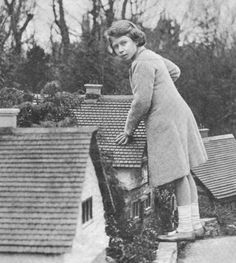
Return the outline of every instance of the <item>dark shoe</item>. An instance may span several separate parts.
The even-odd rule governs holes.
[[[200,239],[204,238],[205,232],[206,231],[204,227],[200,227],[202,228],[196,229],[194,231],[196,239]]]
[[[194,231],[190,231],[192,232],[178,232],[171,234],[164,235],[160,235],[156,238],[160,241],[167,242],[188,241],[194,241],[195,239],[195,235]]]

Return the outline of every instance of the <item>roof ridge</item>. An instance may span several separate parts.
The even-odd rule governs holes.
[[[118,99],[116,100],[123,99],[127,99],[125,100],[130,99],[134,98],[133,97],[133,95],[103,95],[102,94],[101,99],[105,100],[106,99]]]
[[[132,94],[126,95],[107,95],[103,94],[98,98],[98,102],[101,101],[118,100],[116,101],[125,100],[130,100],[134,97],[133,96]],[[85,94],[84,94],[80,96],[81,99],[85,99],[83,100],[86,101]]]
[[[42,127],[24,128],[16,128],[0,129],[0,136],[1,134],[3,135],[12,134],[10,135],[19,134],[35,134],[58,133],[91,133],[95,132],[98,128],[97,126],[80,126],[78,127],[54,127],[46,128]]]
[[[220,140],[227,139],[231,139],[235,138],[233,134],[225,134],[221,135],[211,136],[203,138],[203,141],[209,141]]]

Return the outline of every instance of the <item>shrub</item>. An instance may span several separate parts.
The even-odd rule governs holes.
[[[75,120],[72,115],[71,108],[77,107],[80,103],[79,94],[66,92],[62,91],[60,87],[56,81],[51,82],[47,83],[41,92],[41,97],[37,103],[33,103],[27,102],[20,105],[20,112],[18,118],[18,125],[22,127],[29,127],[37,125],[45,127],[60,126],[72,126],[76,125]]]
[[[27,100],[32,100],[32,96],[29,96],[31,95],[15,88],[9,88],[5,87],[1,89],[0,90],[0,107],[3,108],[11,108],[22,103]]]
[[[109,256],[115,259],[117,263],[145,263],[152,262],[155,258],[155,252],[158,246],[157,236],[160,232],[158,217],[154,216],[150,218],[148,223],[143,225],[138,226],[135,222],[131,220],[123,221],[122,226],[117,224],[117,223],[111,215],[106,222],[110,225],[110,232],[107,233],[112,234],[107,252],[108,256]]]

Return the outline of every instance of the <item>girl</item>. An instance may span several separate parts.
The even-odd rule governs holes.
[[[120,145],[124,145],[128,143],[130,137],[139,123],[141,119],[144,119],[147,133],[147,142],[150,183],[153,188],[173,181],[175,182],[179,221],[177,230],[166,235],[158,236],[159,240],[168,241],[193,240],[197,237],[203,237],[204,231],[199,218],[199,212],[197,188],[190,172],[191,168],[203,163],[207,161],[207,155],[193,115],[190,109],[177,90],[174,83],[178,78],[180,74],[180,69],[172,62],[149,50],[144,47],[145,41],[145,35],[136,25],[129,21],[125,20],[121,20],[113,23],[106,33],[110,46],[110,50],[123,61],[130,64],[129,75],[131,87],[134,97],[126,121],[123,133],[119,134],[116,138],[116,143]]]

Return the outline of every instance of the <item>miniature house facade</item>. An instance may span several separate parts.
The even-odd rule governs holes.
[[[50,262],[71,263],[105,263],[105,250],[108,245],[108,238],[105,232],[104,207],[91,151],[91,144],[96,132],[93,127],[87,128],[15,128],[13,122],[1,122],[0,131],[0,234],[0,263]],[[17,110],[10,110],[11,114],[17,114]],[[6,108],[0,114],[6,115]]]
[[[153,198],[151,190],[149,184],[148,177],[147,162],[145,157],[141,168],[119,168],[119,167],[115,169],[115,174],[119,182],[119,184],[123,190],[125,205],[125,216],[127,219],[131,218],[135,220],[143,219],[150,214],[153,208]]]
[[[92,88],[87,87],[87,92],[79,108],[71,109],[77,121],[78,127],[96,125],[98,128],[97,138],[99,150],[104,163],[111,164],[113,174],[118,181],[119,186],[123,192],[123,200],[125,205],[124,210],[124,217],[137,220],[142,219],[149,215],[153,208],[153,199],[152,192],[149,185],[147,164],[146,143],[146,134],[144,124],[141,120],[141,122],[136,130],[130,143],[124,146],[116,145],[115,140],[116,135],[123,131],[127,114],[132,100],[132,96],[120,96],[116,95],[112,96],[106,95],[101,95],[101,85],[97,85],[96,96],[91,96],[91,89],[94,93],[94,84]]]

